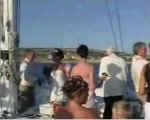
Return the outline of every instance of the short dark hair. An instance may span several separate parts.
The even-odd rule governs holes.
[[[78,55],[82,58],[87,58],[88,54],[88,50],[89,51],[87,46],[82,44],[83,45],[80,45],[77,49],[77,51],[76,51]]]
[[[140,49],[144,46],[146,47],[146,44],[143,42],[138,42],[134,44],[133,48],[133,52],[136,56],[137,55]]]
[[[58,48],[54,48],[52,52],[52,55],[59,56],[62,60],[64,58],[64,54],[63,50],[62,50]]]
[[[26,57],[28,54],[33,53],[34,57],[35,55],[35,51],[34,50],[29,48],[30,49],[26,49],[24,53],[24,57]]]

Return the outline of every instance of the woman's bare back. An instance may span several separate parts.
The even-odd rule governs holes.
[[[73,115],[75,119],[98,119],[99,118],[97,113],[96,112],[86,108],[82,107],[78,110],[74,111]]]
[[[79,63],[73,67],[71,74],[71,76],[80,75],[89,85],[90,90],[93,90],[95,88],[94,81],[94,75],[93,66],[87,63]]]
[[[96,112],[96,111],[82,107],[71,108],[67,107],[57,106],[57,110],[55,110],[55,118],[58,119],[98,119],[99,118],[97,113]]]

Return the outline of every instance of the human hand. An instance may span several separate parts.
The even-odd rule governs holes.
[[[100,76],[100,80],[101,80],[103,81],[107,79],[108,75],[107,73],[102,73],[101,78]]]

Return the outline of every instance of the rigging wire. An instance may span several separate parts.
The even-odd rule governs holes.
[[[146,13],[147,11],[145,6],[142,6],[141,9],[142,13],[143,11],[143,16],[145,21],[148,25],[149,27],[150,25],[150,19],[147,17],[150,16]],[[145,2],[142,2],[148,5],[148,2],[150,1],[145,0]]]
[[[114,31],[113,22],[111,11],[109,7],[109,0],[104,0],[107,13],[107,15],[108,17],[111,30],[114,42],[114,46],[117,51],[118,49],[117,39],[116,32]]]
[[[145,22],[146,20],[149,25],[150,23],[150,21],[148,17],[149,15],[146,14],[146,10],[147,11],[145,6],[144,5],[144,4],[143,5],[141,8],[142,13],[143,11],[143,17],[145,18]],[[146,4],[150,4],[148,2],[150,1],[144,0],[146,1],[142,3],[144,3]]]
[[[115,0],[115,6],[116,16],[118,23],[119,34],[120,44],[122,52],[124,51],[124,43],[122,35],[122,28],[121,24],[120,11],[118,4],[118,0]]]

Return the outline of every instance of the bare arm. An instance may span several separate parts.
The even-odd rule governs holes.
[[[102,59],[100,62],[99,69],[99,80],[100,80],[98,84],[98,88],[99,87],[104,83],[104,80],[106,80],[107,76],[103,75],[104,73],[107,74],[107,67],[104,61],[106,61]]]
[[[89,87],[90,91],[93,91],[94,93],[95,88],[94,75],[94,71],[93,67],[92,66],[90,70],[89,74],[90,72],[89,77]]]
[[[146,94],[146,89],[145,91],[146,85],[146,79],[144,74],[145,72],[145,65],[141,73],[141,76],[139,86],[139,90],[138,95],[141,96],[145,94]]]
[[[141,75],[140,79],[139,84],[138,96],[140,104],[144,105],[142,104],[145,103],[146,98],[145,94],[146,96],[146,79],[144,74],[145,72],[145,67],[146,69],[145,65],[142,71],[140,77]]]

